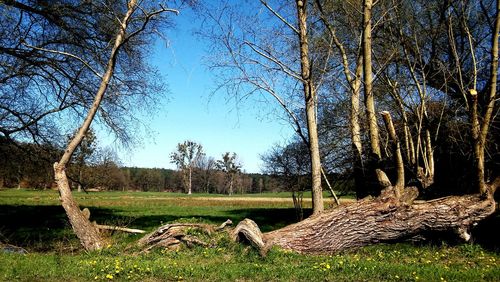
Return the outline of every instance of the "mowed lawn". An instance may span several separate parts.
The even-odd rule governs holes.
[[[498,249],[498,214],[487,221],[474,232],[481,235],[476,244],[456,244],[451,241],[436,240],[415,245],[410,243],[382,244],[341,253],[318,256],[302,255],[274,249],[265,257],[261,257],[252,247],[231,242],[225,233],[214,234],[210,247],[185,247],[175,251],[158,249],[147,253],[141,252],[134,243],[142,236],[118,233],[110,234],[111,240],[107,248],[99,252],[86,252],[81,249],[78,241],[73,235],[55,191],[0,190],[0,242],[20,246],[27,250],[28,254],[0,252],[0,281],[160,281],[395,281],[500,281],[500,255]],[[296,221],[296,214],[290,193],[242,195],[231,196],[200,194],[190,195],[170,193],[120,192],[74,193],[82,208],[87,206],[91,212],[91,219],[101,224],[118,225],[150,231],[163,224],[173,222],[198,222],[219,224],[230,218],[235,224],[246,217],[256,221],[264,232],[285,226]],[[310,207],[310,202],[305,200],[306,207]],[[324,201],[330,206],[331,199]]]

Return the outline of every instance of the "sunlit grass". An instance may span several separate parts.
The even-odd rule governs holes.
[[[266,257],[261,257],[253,248],[232,242],[225,233],[216,234],[210,247],[183,248],[177,251],[159,249],[143,254],[134,244],[142,235],[112,234],[112,242],[109,247],[99,252],[86,253],[82,251],[68,224],[56,191],[2,190],[0,194],[0,241],[25,247],[30,253],[26,255],[0,252],[0,280],[5,281],[210,281],[440,281],[500,281],[500,257],[498,253],[487,250],[478,245],[470,244],[451,246],[445,244],[423,245],[414,245],[407,243],[371,246],[339,254],[314,256],[297,254],[273,248]],[[254,219],[265,232],[296,221],[292,202],[285,198],[253,199],[245,200],[240,197],[216,196],[191,197],[184,194],[123,192],[75,193],[78,203],[91,209],[92,219],[102,224],[112,224],[152,230],[162,224],[175,221],[200,222],[218,224],[229,218],[236,222],[246,217]]]
[[[63,255],[55,253],[43,254],[36,253],[27,255],[1,254],[2,262],[0,266],[0,280],[50,280],[107,281],[112,280],[129,281],[174,281],[178,280],[197,281],[236,281],[272,281],[276,280],[289,281],[497,281],[500,276],[499,256],[476,247],[472,252],[465,246],[447,247],[412,246],[407,244],[387,245],[366,248],[351,252],[328,256],[306,256],[274,249],[263,259],[253,249],[222,241],[219,246],[208,248],[199,247],[177,251],[157,250],[147,254],[123,253],[120,248],[110,248],[97,253],[82,253],[75,255]]]

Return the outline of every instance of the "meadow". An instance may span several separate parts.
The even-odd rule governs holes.
[[[301,255],[277,249],[272,249],[266,257],[261,257],[252,247],[232,242],[224,232],[215,234],[209,247],[183,247],[177,250],[157,249],[144,253],[133,244],[143,235],[117,233],[109,234],[112,240],[108,247],[98,252],[86,252],[82,250],[67,221],[56,191],[0,190],[0,242],[20,246],[27,250],[27,254],[0,251],[0,281],[176,281],[367,281],[500,281],[500,252],[498,248],[498,214],[474,231],[482,236],[474,243],[457,243],[453,240],[412,243],[380,244],[338,254],[318,255]],[[278,228],[297,221],[290,193],[225,196],[221,195],[195,194],[190,196],[172,193],[118,192],[74,193],[81,207],[89,207],[92,219],[101,224],[118,225],[151,231],[162,224],[173,222],[197,222],[219,224],[230,218],[235,223],[247,217],[256,221],[264,232]],[[306,208],[311,204],[305,200]]]

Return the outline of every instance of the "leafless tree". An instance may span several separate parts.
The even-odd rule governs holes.
[[[312,3],[305,1],[295,1],[295,5],[281,5],[262,0],[259,5],[252,5],[256,15],[240,10],[237,5],[227,3],[220,8],[206,8],[210,26],[203,35],[214,43],[214,55],[216,59],[211,61],[211,68],[219,74],[219,89],[224,89],[235,97],[245,98],[252,94],[268,94],[259,97],[266,100],[270,97],[280,106],[298,134],[309,147],[311,163],[313,206],[314,214],[319,213],[324,209],[321,182],[321,164],[318,133],[317,129],[318,89],[322,87],[325,64],[329,56],[327,52],[315,57],[310,51],[313,29],[308,26],[308,19]],[[334,43],[326,42],[329,47]]]
[[[175,164],[181,171],[183,175],[185,182],[185,187],[189,195],[192,194],[192,181],[193,169],[198,165],[200,160],[204,157],[203,146],[193,141],[187,140],[177,145],[176,151],[172,152],[170,156],[171,162]]]
[[[227,152],[223,154],[221,159],[217,160],[216,164],[217,168],[225,173],[226,177],[226,181],[228,189],[227,191],[229,195],[233,195],[233,187],[235,180],[236,175],[241,171],[241,167],[242,167],[238,160],[236,153],[233,153]]]
[[[148,23],[164,12],[173,12],[177,13],[177,11],[169,8],[162,7],[158,10],[148,11],[144,8],[138,5],[137,0],[132,0],[126,3],[126,7],[121,7],[122,14],[117,11],[117,16],[114,20],[116,31],[116,36],[113,40],[113,46],[109,55],[104,73],[100,75],[101,81],[94,97],[91,105],[82,124],[73,138],[71,139],[59,161],[54,164],[55,179],[58,187],[63,208],[64,208],[75,233],[86,250],[94,250],[103,248],[106,245],[105,240],[100,233],[97,226],[91,223],[87,215],[80,210],[72,195],[66,173],[66,169],[73,153],[82,141],[89,129],[100,107],[114,73],[116,64],[119,60],[119,52],[125,48],[127,42],[133,40],[147,28]],[[78,55],[69,53],[65,56],[78,57]]]

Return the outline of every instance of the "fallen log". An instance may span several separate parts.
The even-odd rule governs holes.
[[[232,224],[232,221],[228,219],[219,226],[216,227],[208,224],[186,223],[175,223],[163,225],[154,231],[146,235],[138,241],[138,245],[143,248],[143,251],[148,251],[157,247],[172,249],[178,248],[182,243],[190,247],[196,245],[205,246],[209,246],[209,244],[194,236],[190,235],[194,231],[204,234],[210,235],[214,232],[218,232],[224,230],[227,226]]]
[[[249,241],[264,256],[271,247],[276,246],[286,250],[312,254],[332,253],[382,242],[388,242],[412,238],[429,231],[454,231],[465,240],[470,240],[470,227],[495,211],[495,203],[492,197],[486,197],[479,195],[469,195],[467,196],[451,196],[430,201],[407,204],[394,197],[380,197],[373,199],[365,199],[330,210],[302,221],[277,230],[262,234],[256,223],[249,219],[242,220],[231,233],[233,240],[237,241],[243,238]]]

